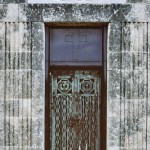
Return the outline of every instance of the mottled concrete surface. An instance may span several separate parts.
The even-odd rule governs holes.
[[[7,149],[27,149],[44,150],[44,131],[45,85],[45,28],[44,23],[59,22],[87,22],[108,23],[107,74],[107,99],[108,103],[107,110],[107,150],[117,150],[121,149],[126,150],[131,150],[135,149],[140,150],[145,149],[150,150],[150,86],[149,82],[150,74],[150,62],[149,64],[150,55],[149,51],[150,45],[150,4],[143,3],[102,5],[96,4],[32,4],[23,4],[25,1],[0,1],[0,87],[0,142],[0,150]],[[10,4],[6,3],[13,2]]]

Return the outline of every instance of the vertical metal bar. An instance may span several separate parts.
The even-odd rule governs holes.
[[[87,96],[88,108],[88,149],[92,148],[91,147],[91,141],[90,137],[91,131],[91,107],[90,100],[90,96]]]
[[[46,64],[45,69],[46,67],[45,76],[45,84],[46,82],[45,87],[45,150],[49,150],[51,147],[51,133],[50,129],[51,127],[50,128],[51,113],[50,114],[51,109],[49,108],[51,108],[50,104],[51,106],[50,101],[51,101],[49,93],[50,93],[50,87],[49,83],[50,84],[49,67],[49,51],[50,45],[49,47],[50,40],[49,42],[50,38],[50,31],[48,26],[45,26],[46,30],[45,31],[45,37],[46,41],[45,45],[46,49],[45,56],[46,59],[45,66]]]
[[[101,103],[99,108],[101,108],[101,116],[100,123],[101,127],[99,135],[100,134],[101,136],[100,137],[101,141],[100,139],[101,144],[99,145],[101,145],[101,149],[106,149],[106,131],[107,133],[106,128],[106,122],[107,118],[106,120],[107,113],[106,109],[107,103],[106,95],[107,91],[106,93],[107,89],[106,87],[107,83],[105,77],[106,69],[104,65],[105,64],[104,60],[105,61],[104,59],[106,51],[106,45],[104,44],[108,44],[104,42],[108,40],[104,38],[108,37],[105,35],[107,35],[107,31],[105,31],[106,27],[103,27],[102,30],[102,69],[103,67],[102,72],[102,84],[103,88],[101,88]],[[104,123],[101,123],[102,122]]]
[[[60,96],[59,99],[59,103],[60,111],[59,109],[60,119],[60,124],[59,128],[60,132],[60,139],[59,148],[62,150],[62,118],[63,120],[62,115],[62,108],[63,96]],[[58,109],[57,107],[56,109]]]

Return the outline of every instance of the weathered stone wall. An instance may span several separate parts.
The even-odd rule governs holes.
[[[116,149],[122,148],[129,149],[137,148],[142,149],[149,149],[150,147],[146,144],[149,144],[149,134],[148,109],[148,105],[149,101],[148,94],[148,62],[149,57],[148,54],[148,29],[149,23],[128,23],[121,23],[110,31],[110,35],[112,31],[112,35],[110,38],[114,37],[118,35],[118,39],[115,44],[109,43],[115,47],[109,46],[108,61],[109,62],[108,67],[108,127],[108,133],[109,145],[115,145]]]
[[[44,23],[38,22],[27,21],[25,17],[24,19],[21,15],[19,7],[24,4],[0,4],[1,11],[0,24],[0,59],[1,63],[0,68],[0,91],[1,89],[0,96],[0,150],[9,149],[32,149],[39,150],[44,149],[44,112],[45,86],[44,53],[45,50],[44,45],[45,45],[44,38]]]
[[[127,150],[140,149],[150,149],[150,86],[149,82],[150,74],[150,60],[150,54],[149,50],[150,46],[150,4],[128,4],[122,5],[118,4],[114,5],[66,4],[51,4],[47,5],[29,4],[16,4],[20,1],[14,1],[14,4],[0,4],[0,92],[0,149],[31,149],[40,150],[44,149],[44,120],[45,88],[45,28],[44,23],[51,22],[104,22],[108,23],[108,39],[107,58],[108,62],[107,71],[107,99],[108,103],[107,110],[107,149],[112,150],[123,149]]]

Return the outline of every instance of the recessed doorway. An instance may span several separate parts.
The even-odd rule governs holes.
[[[63,150],[97,150],[104,149],[106,141],[106,71],[106,43],[107,27],[103,26],[93,28],[93,27],[70,27],[62,26],[58,27],[46,26],[46,85],[45,118],[45,150],[54,150],[58,149]]]

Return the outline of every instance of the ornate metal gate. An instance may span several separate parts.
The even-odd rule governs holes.
[[[51,149],[54,150],[100,150],[100,95],[101,87],[100,72],[96,70],[52,70],[51,75],[51,94],[50,98],[51,104],[50,112],[51,116],[51,127],[50,125],[51,133]]]

